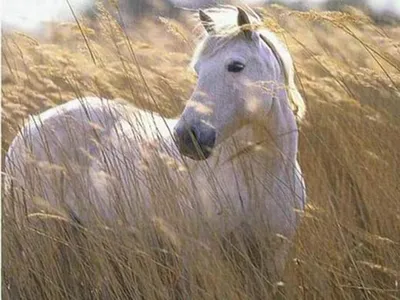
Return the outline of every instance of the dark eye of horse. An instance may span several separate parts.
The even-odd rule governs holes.
[[[237,61],[233,61],[235,62],[230,63],[227,68],[229,72],[234,72],[236,73],[242,71],[244,69],[245,65]]]

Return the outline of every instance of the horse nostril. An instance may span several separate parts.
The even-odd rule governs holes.
[[[213,148],[215,144],[216,137],[216,133],[214,128],[206,123],[200,122],[196,122],[192,124],[183,124],[175,128],[175,135],[176,141],[181,153],[195,159],[202,159],[206,158],[210,155]]]
[[[199,135],[200,134],[196,133],[196,130],[194,126],[192,126],[192,127],[188,129],[188,134],[189,132],[190,137],[193,141],[194,142],[198,142]]]

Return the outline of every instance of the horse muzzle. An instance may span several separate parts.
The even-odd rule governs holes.
[[[205,160],[210,156],[215,145],[216,137],[216,131],[214,127],[204,122],[198,121],[200,122],[187,123],[182,121],[178,123],[174,129],[174,134],[175,142],[181,154],[190,158],[194,160]]]

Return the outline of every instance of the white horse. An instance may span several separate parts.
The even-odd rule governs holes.
[[[165,119],[156,114],[138,109],[124,102],[92,98],[76,99],[31,118],[11,144],[6,157],[6,170],[16,206],[28,213],[32,207],[47,203],[83,220],[90,220],[89,216],[95,212],[107,218],[122,218],[126,221],[134,223],[141,213],[152,214],[164,209],[172,194],[181,212],[201,215],[223,230],[232,230],[242,222],[260,217],[272,235],[284,236],[289,240],[294,236],[298,220],[297,211],[303,209],[305,204],[305,188],[297,159],[298,145],[298,131],[296,117],[300,120],[304,113],[304,103],[294,83],[294,69],[290,55],[274,34],[265,29],[256,30],[254,25],[259,25],[260,21],[239,8],[221,8],[200,11],[200,20],[206,31],[206,35],[197,47],[192,63],[198,75],[197,86],[179,119]],[[282,271],[287,244],[277,247],[274,264],[278,273]]]

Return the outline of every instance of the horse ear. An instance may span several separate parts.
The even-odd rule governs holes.
[[[237,22],[239,27],[245,26],[247,25],[251,25],[251,22],[249,17],[245,11],[242,8],[238,7],[237,6],[238,13]],[[243,32],[246,38],[251,39],[252,33],[251,29],[246,28],[242,28],[242,32]]]
[[[215,32],[215,26],[214,22],[211,17],[202,10],[200,8],[199,13],[200,20],[206,31],[210,34],[214,34]]]

